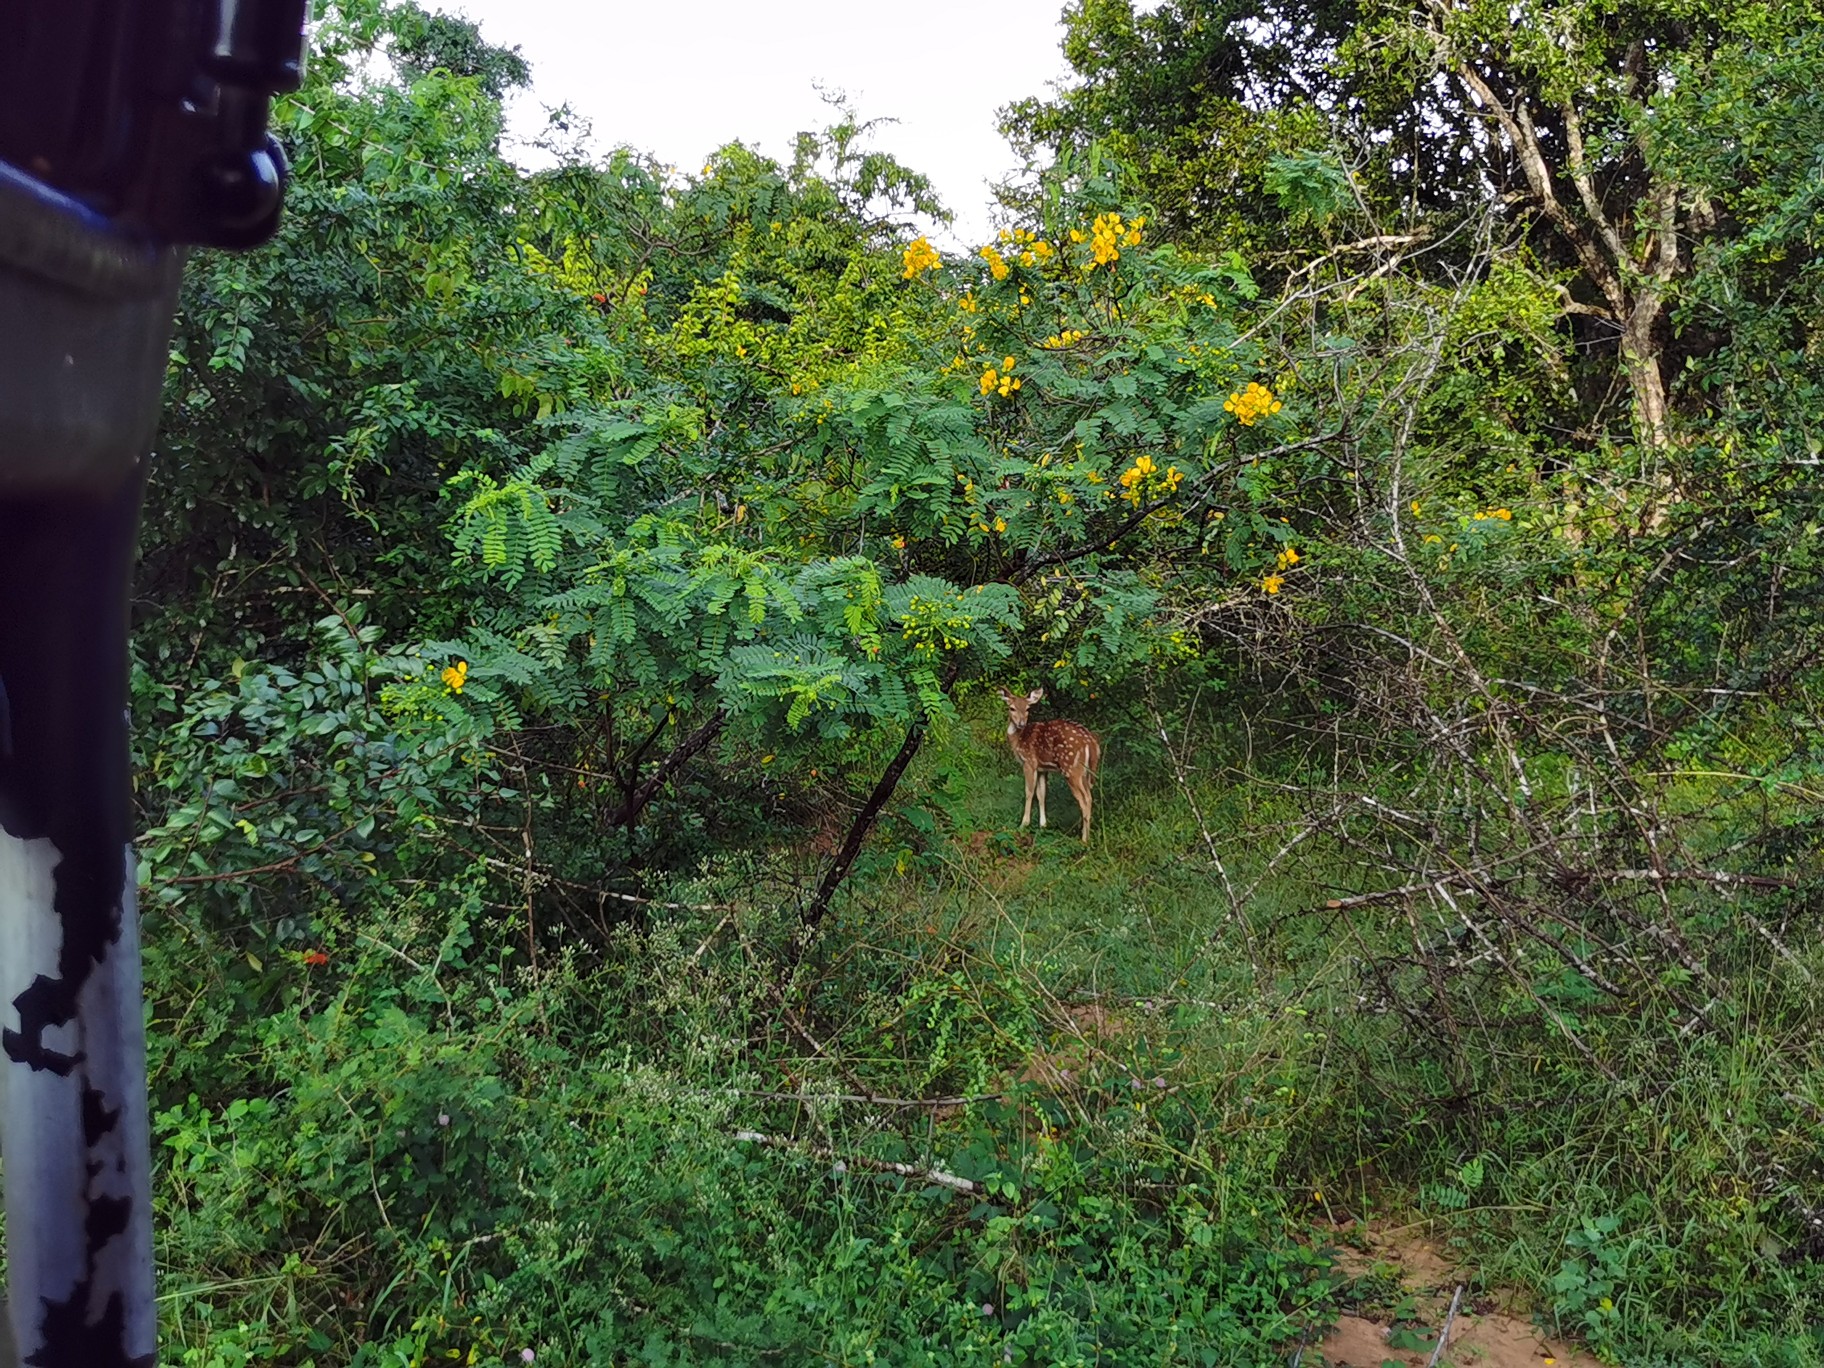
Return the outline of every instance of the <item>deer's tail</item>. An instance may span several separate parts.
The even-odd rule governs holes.
[[[1089,742],[1089,763],[1088,767],[1090,782],[1094,783],[1098,775],[1102,749],[1099,740],[1091,736]]]

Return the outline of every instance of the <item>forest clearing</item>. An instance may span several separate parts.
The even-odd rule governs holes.
[[[294,179],[280,236],[254,253],[198,253],[186,279],[146,505],[135,603],[133,705],[163,1362],[187,1365],[1427,1365],[1824,1366],[1824,479],[1824,12],[1814,3],[1611,0],[1074,3],[1065,11],[1072,82],[1002,111],[1025,168],[999,189],[993,240],[947,251],[932,184],[851,109],[773,160],[732,139],[681,171],[630,148],[593,156],[554,115],[541,171],[502,154],[502,102],[530,73],[472,24],[400,1],[334,0],[316,17],[304,87],[273,107]]]

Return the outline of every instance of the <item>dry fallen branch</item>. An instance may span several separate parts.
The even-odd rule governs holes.
[[[729,904],[693,904],[661,900],[630,894],[601,890],[587,890],[586,886],[573,884],[569,886],[594,892],[597,897],[632,904],[682,911],[733,911]]]
[[[1435,1368],[1448,1343],[1450,1332],[1465,1289],[1463,1284],[1458,1284],[1456,1288],[1436,1344],[1428,1360],[1426,1368]]]
[[[829,1148],[785,1137],[773,1136],[749,1130],[738,1130],[732,1133],[735,1140],[795,1152],[830,1161],[840,1166],[853,1165],[864,1169],[918,1179],[941,1186],[966,1195],[978,1195],[983,1189],[975,1182],[943,1170],[876,1159],[861,1155],[839,1155]]]
[[[938,1109],[1001,1100],[1005,1094],[997,1093],[947,1096],[932,1098],[900,1098],[861,1093],[808,1093],[732,1088],[699,1091],[690,1095],[702,1097],[738,1097],[820,1104],[853,1104],[902,1109],[925,1108]]]

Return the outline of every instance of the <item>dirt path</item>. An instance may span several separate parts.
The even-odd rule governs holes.
[[[1352,1279],[1363,1300],[1360,1314],[1346,1315],[1303,1362],[1325,1368],[1426,1368],[1456,1288],[1466,1288],[1446,1345],[1437,1362],[1438,1368],[1603,1368],[1591,1355],[1540,1333],[1522,1309],[1474,1290],[1474,1270],[1463,1267],[1418,1235],[1369,1228],[1366,1250],[1342,1248],[1337,1266]]]

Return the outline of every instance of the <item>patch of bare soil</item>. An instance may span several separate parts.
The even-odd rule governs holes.
[[[956,845],[970,860],[970,872],[984,888],[998,896],[1006,896],[1018,891],[1038,868],[1038,859],[1032,852],[1034,842],[1027,836],[1019,842],[1025,854],[1015,856],[1006,855],[991,847],[992,833],[984,831],[973,831],[966,836],[958,835]]]
[[[1438,1368],[1601,1368],[1599,1361],[1580,1349],[1542,1334],[1518,1308],[1472,1290],[1476,1273],[1420,1236],[1396,1230],[1379,1230],[1369,1227],[1366,1250],[1343,1248],[1337,1261],[1340,1270],[1372,1293],[1373,1314],[1346,1315],[1303,1362],[1325,1368],[1426,1368],[1458,1286],[1466,1288],[1437,1362]]]
[[[1033,1051],[1020,1080],[1057,1088],[1069,1085],[1093,1060],[1105,1044],[1128,1033],[1128,1023],[1109,1012],[1098,1003],[1068,1005],[1064,1009],[1064,1026],[1054,1033],[1051,1046]]]

